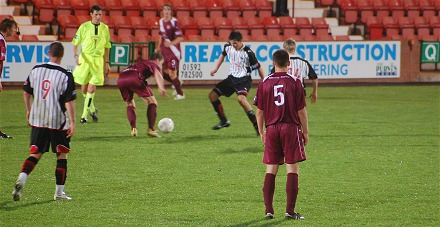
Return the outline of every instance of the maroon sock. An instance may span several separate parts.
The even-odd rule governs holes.
[[[167,82],[173,83],[173,81],[170,77],[168,73],[163,73],[163,76],[164,80],[169,81]]]
[[[266,209],[266,213],[274,213],[273,204],[273,199],[275,188],[275,181],[276,175],[268,173],[266,173],[264,183],[263,191],[264,201]]]
[[[298,174],[296,173],[288,173],[287,177],[286,186],[287,201],[286,206],[286,213],[293,214],[295,209],[296,202],[298,193]]]
[[[175,78],[172,82],[176,90],[177,94],[182,95],[183,97],[183,92],[181,87],[181,83],[179,79],[177,78]]]
[[[212,102],[212,106],[213,106],[216,113],[221,121],[222,122],[226,122],[227,120],[227,119],[224,112],[222,104],[220,100],[215,100],[217,101]]]
[[[147,116],[149,127],[150,129],[154,130],[155,123],[157,114],[157,105],[155,104],[149,104],[147,110]]]
[[[34,157],[30,156],[23,162],[21,172],[23,172],[29,175],[33,170],[37,164],[39,160]]]
[[[127,117],[131,127],[134,128],[136,128],[136,118],[135,107],[131,106],[127,106]]]
[[[65,159],[59,159],[58,161],[57,159],[57,164],[55,174],[56,180],[56,184],[59,185],[63,185],[65,184],[67,169],[67,160]]]

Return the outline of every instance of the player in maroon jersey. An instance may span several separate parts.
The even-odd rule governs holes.
[[[274,218],[273,200],[275,185],[275,178],[277,174],[279,165],[286,163],[287,176],[286,189],[287,198],[286,211],[286,218],[293,219],[303,219],[305,218],[294,211],[298,193],[298,178],[299,162],[306,160],[306,154],[304,148],[308,141],[308,124],[305,98],[301,81],[296,75],[291,75],[287,73],[287,68],[289,61],[289,54],[284,50],[277,50],[273,55],[273,59],[275,68],[275,72],[262,80],[259,84],[256,95],[254,99],[254,103],[257,107],[257,121],[260,135],[265,146],[264,151],[263,161],[266,165],[266,173],[264,183],[263,192],[266,209],[266,218],[270,219]]]
[[[133,97],[134,93],[138,95],[147,105],[147,118],[149,126],[147,134],[151,137],[161,137],[155,129],[155,124],[157,113],[157,101],[146,79],[150,78],[152,76],[155,78],[159,91],[162,96],[166,96],[167,94],[164,88],[162,75],[161,74],[161,67],[164,58],[162,54],[158,53],[154,53],[150,56],[150,60],[146,61],[135,62],[122,72],[120,73],[117,84],[123,98],[127,105],[127,117],[132,129],[131,132],[132,137],[137,135],[135,104]]]
[[[185,99],[185,97],[181,87],[181,83],[178,77],[178,70],[179,64],[181,57],[180,42],[183,41],[183,33],[180,27],[177,19],[172,16],[173,10],[171,5],[167,3],[164,5],[162,10],[163,14],[163,18],[160,19],[159,24],[160,31],[159,32],[160,36],[159,40],[158,45],[155,50],[157,52],[161,52],[164,57],[163,70],[163,78],[173,84],[176,94],[175,100],[181,100]]]
[[[18,26],[16,22],[11,18],[5,18],[1,21],[0,25],[0,79],[2,76],[3,64],[4,60],[5,62],[6,56],[6,37],[12,36],[14,34],[18,34]],[[7,134],[0,131],[0,139],[11,139],[12,137],[7,135]],[[2,90],[1,78],[0,81],[0,93]]]

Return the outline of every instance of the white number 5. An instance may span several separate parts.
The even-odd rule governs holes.
[[[275,85],[274,88],[274,96],[276,99],[279,95],[279,100],[275,100],[275,105],[279,106],[283,105],[285,100],[284,99],[284,95],[283,93],[278,91],[278,89],[283,88],[283,85]]]

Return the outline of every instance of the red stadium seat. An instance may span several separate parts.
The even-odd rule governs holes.
[[[269,41],[269,37],[268,39],[267,35],[261,34],[254,34],[256,35],[252,35],[251,38],[252,41]]]
[[[116,34],[119,36],[130,35],[132,35],[132,26],[131,21],[129,18],[129,16],[121,16],[117,15],[112,17],[113,22],[116,30]]]
[[[294,39],[296,41],[300,41],[304,40],[301,36],[297,35],[292,35],[294,36],[288,37]]]
[[[63,35],[63,39],[66,40],[72,40],[73,36],[74,37],[79,26],[76,16],[70,15],[60,15],[62,16],[58,17],[59,24],[58,35],[58,39],[61,39],[61,35]]]
[[[112,17],[108,16],[102,16],[101,19],[102,22],[107,25],[109,29],[109,33],[112,34],[116,34],[116,28]]]
[[[429,22],[432,29],[432,34],[435,36],[439,36],[440,34],[440,15],[438,16],[433,16],[429,18]]]
[[[179,23],[184,32],[185,37],[186,36],[191,35],[198,35],[199,33],[199,29],[196,21],[191,17],[182,17],[184,18],[179,18]]]
[[[253,0],[240,0],[239,2],[239,6],[242,13],[242,17],[244,18],[251,17],[255,17],[257,14],[257,8],[256,8],[254,3]]]
[[[378,17],[369,17],[368,19],[367,17],[366,27],[369,34],[369,39],[372,40],[377,40],[382,39],[384,27],[380,18]]]
[[[124,10],[119,0],[105,0],[105,5],[108,12],[108,15],[112,17],[115,16],[122,16],[123,14],[123,10]]]
[[[78,24],[80,25],[86,22],[91,20],[91,17],[88,15],[78,15],[76,16]]]
[[[155,2],[155,0],[140,0],[142,1],[137,1],[139,2],[139,6],[142,12],[143,17],[148,18],[153,17],[157,17],[159,14],[160,9],[157,8]]]
[[[216,28],[216,32],[218,36],[222,38],[226,36],[228,37],[232,29],[232,26],[228,18],[222,17],[218,17],[214,19],[214,24]]]
[[[212,36],[202,36],[203,41],[210,42],[214,42],[219,41],[219,39],[219,37],[214,35]],[[225,40],[220,40],[220,41],[224,41]]]
[[[328,34],[323,34],[325,35],[317,35],[315,38],[315,40],[320,41],[334,41],[334,40],[333,36]]]
[[[382,20],[384,17],[389,16],[390,9],[389,8],[387,0],[373,0],[373,5],[375,10],[376,16]]]
[[[230,21],[233,29],[240,32],[242,34],[249,34],[249,28],[246,22],[246,19],[242,17],[234,17],[236,18],[231,18]]]
[[[113,42],[120,42],[119,39],[120,38],[116,35],[112,34],[110,34],[110,41]]]
[[[336,5],[336,4],[335,0],[322,0],[319,2],[321,6],[328,7],[329,7],[328,14],[327,12],[327,17],[332,17],[333,13],[332,7]]]
[[[191,10],[191,13],[194,18],[201,17],[206,17],[208,16],[207,9],[205,5],[202,1],[196,0],[188,0],[189,5]]]
[[[397,18],[405,16],[405,8],[403,4],[402,0],[388,0],[388,5],[390,9],[391,13],[391,17],[392,16],[396,18]]]
[[[265,17],[262,22],[263,22],[264,27],[267,35],[271,34],[275,34],[279,36],[281,33],[281,28],[278,22],[277,17],[271,16],[273,17]]]
[[[118,35],[119,39],[119,42],[124,43],[130,43],[130,44],[134,42],[136,42],[136,37],[132,35]]]
[[[344,16],[344,23],[349,24],[356,24],[358,21],[358,9],[356,4],[357,2],[353,0],[342,0],[341,3],[341,9]]]
[[[189,35],[185,37],[185,40],[198,42],[203,41],[203,39],[201,35]]]
[[[414,36],[415,34],[415,26],[413,17],[401,17],[397,19],[399,20],[398,21],[400,29],[401,32],[400,32],[403,37]]]
[[[160,36],[159,31],[159,22],[160,18],[158,17],[148,17],[146,22],[146,26],[151,30],[150,34],[154,40],[158,40],[157,36]]]
[[[257,12],[259,18],[264,18],[272,15],[273,10],[271,5],[268,0],[255,0],[255,6],[257,10],[258,14]]]
[[[414,24],[416,31],[417,34],[419,39],[423,36],[430,35],[430,30],[431,30],[429,22],[425,17],[414,17]]]
[[[435,16],[436,14],[436,8],[433,1],[429,0],[418,0],[419,2],[420,9],[423,17],[428,18],[431,16]]]
[[[216,29],[215,28],[214,22],[211,18],[207,17],[197,17],[196,16],[195,21],[197,23],[199,30],[200,28],[200,33],[202,37],[205,36],[214,36],[215,34]]]
[[[141,9],[137,0],[121,0],[121,4],[124,10],[126,16],[140,16],[141,14]]]
[[[53,4],[51,0],[36,0],[35,3],[35,4],[34,16],[37,16],[38,21],[41,23],[48,23],[51,25],[55,18],[54,16],[55,14],[55,9]]]
[[[70,0],[52,0],[53,5],[54,4],[56,11],[56,15],[59,16],[64,15],[68,15],[72,14]]]
[[[325,18],[312,18],[311,21],[311,23],[314,29],[316,37],[317,36],[325,36],[329,35],[329,26],[326,21]]]
[[[185,0],[170,0],[170,4],[171,4],[175,13],[175,15],[177,18],[186,17],[190,17],[191,15],[191,9],[187,1]]]
[[[14,34],[14,35],[6,37],[6,41],[10,42],[11,41],[20,41],[20,37],[18,35]]]
[[[246,22],[248,26],[250,31],[250,35],[252,36],[257,35],[263,35],[264,33],[264,26],[261,21],[259,17],[248,17],[250,18],[246,18]]]
[[[134,34],[136,37],[141,36],[149,36],[150,32],[150,30],[146,25],[146,20],[144,17],[136,16],[131,16],[129,17],[131,24],[133,31],[134,29]]]
[[[163,11],[162,13],[163,6],[167,3],[169,3],[168,0],[156,0],[154,1],[159,14],[159,17],[163,17]],[[174,11],[173,13],[175,13]],[[173,16],[175,16],[174,14]]]
[[[283,35],[285,36],[289,36],[289,37],[297,34],[298,33],[298,29],[292,17],[288,16],[280,16],[279,18],[278,16],[280,27],[281,25]]]
[[[309,20],[309,18],[305,17],[296,17],[295,19],[295,23],[297,26],[299,30],[299,35],[303,37],[308,35],[312,35],[313,26],[311,24]]]
[[[374,16],[374,11],[373,0],[358,0],[357,2],[357,6],[359,10],[360,14],[360,22],[365,24],[367,20],[368,17],[370,17]]]
[[[21,40],[24,41],[39,41],[38,36],[36,35],[22,35]]]
[[[241,16],[241,9],[239,6],[239,5],[238,1],[234,0],[221,0],[221,3],[224,11],[223,14],[224,15],[228,18],[238,17]]]
[[[419,0],[403,0],[403,4],[405,8],[407,18],[408,17],[413,17],[420,16],[420,7],[418,1]]]
[[[223,8],[218,0],[206,0],[205,3],[205,5],[208,11],[209,17],[211,17],[213,19],[220,17],[223,17]]]
[[[283,35],[281,35],[273,33],[272,34],[268,34],[267,37],[268,41],[285,41],[287,38]]]
[[[385,32],[386,36],[390,37],[394,35],[399,35],[399,25],[397,19],[393,17],[385,17],[382,22],[384,26],[385,30]]]
[[[304,35],[306,36],[301,36],[302,40],[307,41],[316,41],[317,39],[317,37],[313,35]]]
[[[436,36],[432,35],[424,35],[418,39],[421,39],[419,40],[426,41],[437,41],[438,39]]]
[[[347,35],[336,35],[335,38],[336,41],[350,41],[350,37]]]
[[[90,15],[90,9],[93,5],[98,5],[101,7],[103,15],[105,14],[105,10],[102,8],[104,7],[102,3],[102,2],[95,1],[79,0],[72,0],[70,3],[74,15]],[[90,3],[90,7],[89,6]]]

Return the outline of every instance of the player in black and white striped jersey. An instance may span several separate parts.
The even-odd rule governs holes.
[[[227,78],[217,84],[213,90],[209,94],[209,99],[213,105],[214,109],[220,120],[220,122],[211,129],[216,130],[226,127],[230,127],[230,123],[227,119],[223,109],[223,107],[219,99],[220,96],[230,97],[233,93],[237,93],[237,100],[244,110],[249,118],[258,134],[258,128],[255,115],[252,107],[246,99],[252,83],[251,72],[257,69],[262,80],[264,77],[264,73],[253,51],[242,43],[242,34],[237,31],[232,31],[229,36],[229,41],[224,47],[222,54],[218,60],[215,69],[211,71],[211,77],[215,74],[227,56],[228,56],[230,63],[230,73]]]
[[[27,118],[31,127],[30,156],[23,162],[21,172],[15,184],[13,194],[13,200],[18,201],[21,197],[23,188],[27,180],[28,176],[33,170],[44,153],[48,152],[50,145],[57,158],[57,163],[55,172],[56,184],[56,188],[54,200],[70,200],[71,198],[65,195],[64,190],[67,168],[67,155],[70,151],[70,139],[75,130],[75,105],[76,93],[73,75],[65,69],[60,66],[61,61],[64,54],[64,46],[59,42],[54,42],[50,45],[49,52],[50,59],[49,63],[38,65],[32,69],[24,85],[24,99],[27,112]],[[66,116],[67,111],[68,119]]]
[[[283,49],[289,53],[290,64],[288,67],[288,74],[293,75],[298,75],[298,78],[300,78],[304,88],[304,94],[306,95],[305,85],[304,78],[308,77],[308,79],[312,80],[313,86],[313,90],[310,96],[312,103],[316,103],[318,96],[318,78],[315,71],[311,65],[307,60],[296,54],[296,42],[292,38],[288,38],[283,44]],[[294,70],[298,70],[298,72],[294,74]]]

